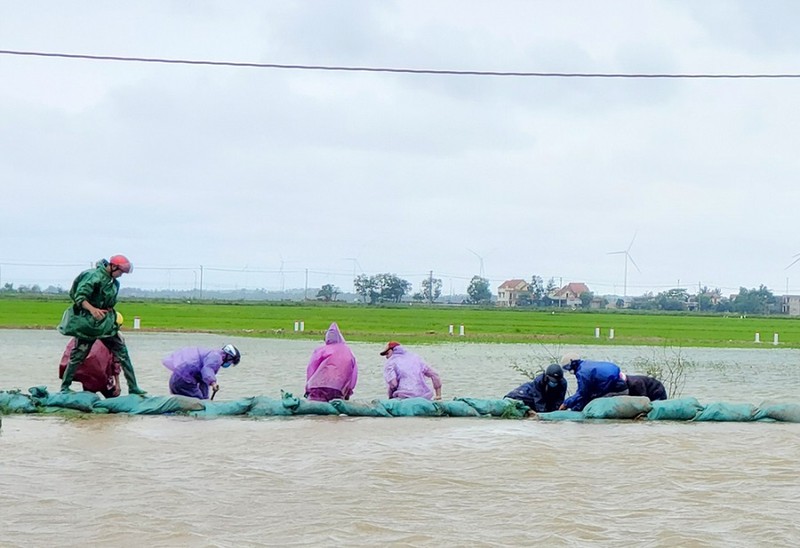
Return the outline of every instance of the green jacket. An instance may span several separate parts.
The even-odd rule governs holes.
[[[107,261],[101,259],[95,269],[85,271],[78,275],[74,281],[69,293],[74,304],[65,311],[57,330],[64,335],[88,339],[106,338],[116,335],[119,329],[114,309],[119,289],[119,282],[106,271]],[[109,310],[103,319],[98,321],[86,310],[81,305],[83,301],[87,301],[97,308]]]

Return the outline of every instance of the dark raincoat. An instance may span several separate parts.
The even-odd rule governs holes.
[[[113,278],[106,268],[108,261],[102,260],[97,263],[97,267],[83,272],[75,279],[69,293],[73,303],[63,314],[58,330],[61,334],[86,339],[100,339],[116,336],[119,329],[116,319],[116,314],[113,309],[116,304],[119,287],[119,281]],[[86,310],[80,305],[85,301],[96,307],[110,311],[101,320],[97,320]]]

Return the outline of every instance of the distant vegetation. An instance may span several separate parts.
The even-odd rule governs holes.
[[[300,304],[287,302],[277,303],[136,300],[123,298],[117,308],[126,317],[125,330],[131,330],[134,317],[139,317],[142,330],[212,332],[250,336],[319,339],[330,322],[337,321],[349,341],[383,341],[394,339],[417,343],[458,341],[512,343],[542,343],[552,345],[579,345],[584,344],[662,346],[699,346],[772,348],[773,334],[778,334],[781,347],[800,348],[800,320],[783,316],[765,316],[651,312],[513,309],[489,307],[432,305],[409,303],[370,306],[318,301]],[[33,298],[17,295],[13,297],[0,297],[0,328],[55,328],[69,301],[65,295]],[[294,332],[294,323],[302,321],[305,331]],[[754,342],[756,333],[760,335],[761,344]],[[463,324],[465,336],[458,336]],[[599,328],[600,338],[594,337]]]

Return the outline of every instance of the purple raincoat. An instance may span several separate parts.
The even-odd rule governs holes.
[[[216,376],[223,362],[224,353],[219,349],[210,349],[194,347],[186,347],[176,351],[162,360],[163,365],[173,372],[169,382],[169,387],[172,394],[182,395],[204,399],[208,399],[209,385],[216,383]]]
[[[399,344],[393,348],[392,355],[387,361],[384,368],[384,376],[387,386],[389,398],[407,398],[420,397],[433,400],[434,392],[428,385],[425,378],[429,377],[435,391],[440,389],[442,385],[439,375],[416,354],[407,351]]]
[[[357,382],[358,374],[356,359],[346,343],[335,321],[330,326],[326,333],[324,345],[315,349],[311,356],[306,372],[307,380],[305,388],[305,392],[309,400],[326,401],[336,398],[349,399],[353,392]]]

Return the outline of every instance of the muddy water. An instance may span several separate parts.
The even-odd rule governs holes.
[[[0,546],[381,546],[515,546],[541,544],[549,546],[796,546],[800,541],[800,486],[800,424],[756,423],[650,423],[564,424],[482,419],[393,419],[326,417],[200,420],[177,417],[100,416],[85,421],[33,416],[4,417],[0,438]],[[681,350],[693,363],[684,393],[704,401],[760,402],[766,399],[800,402],[800,352],[776,349],[750,350]],[[417,348],[443,375],[445,396],[499,397],[524,380],[509,364],[536,366],[547,360],[538,346],[461,345]],[[234,339],[245,355],[241,366],[221,372],[219,399],[261,394],[277,396],[281,389],[302,392],[305,362],[315,343],[275,340]],[[0,331],[0,388],[57,385],[56,365],[66,340],[53,332]],[[166,393],[167,372],[159,363],[161,356],[184,344],[216,345],[227,341],[211,335],[132,334],[127,340],[143,387],[154,393]],[[380,345],[354,344],[361,374],[355,397],[369,399],[382,396]],[[629,348],[583,348],[584,354],[625,363],[652,350]]]

